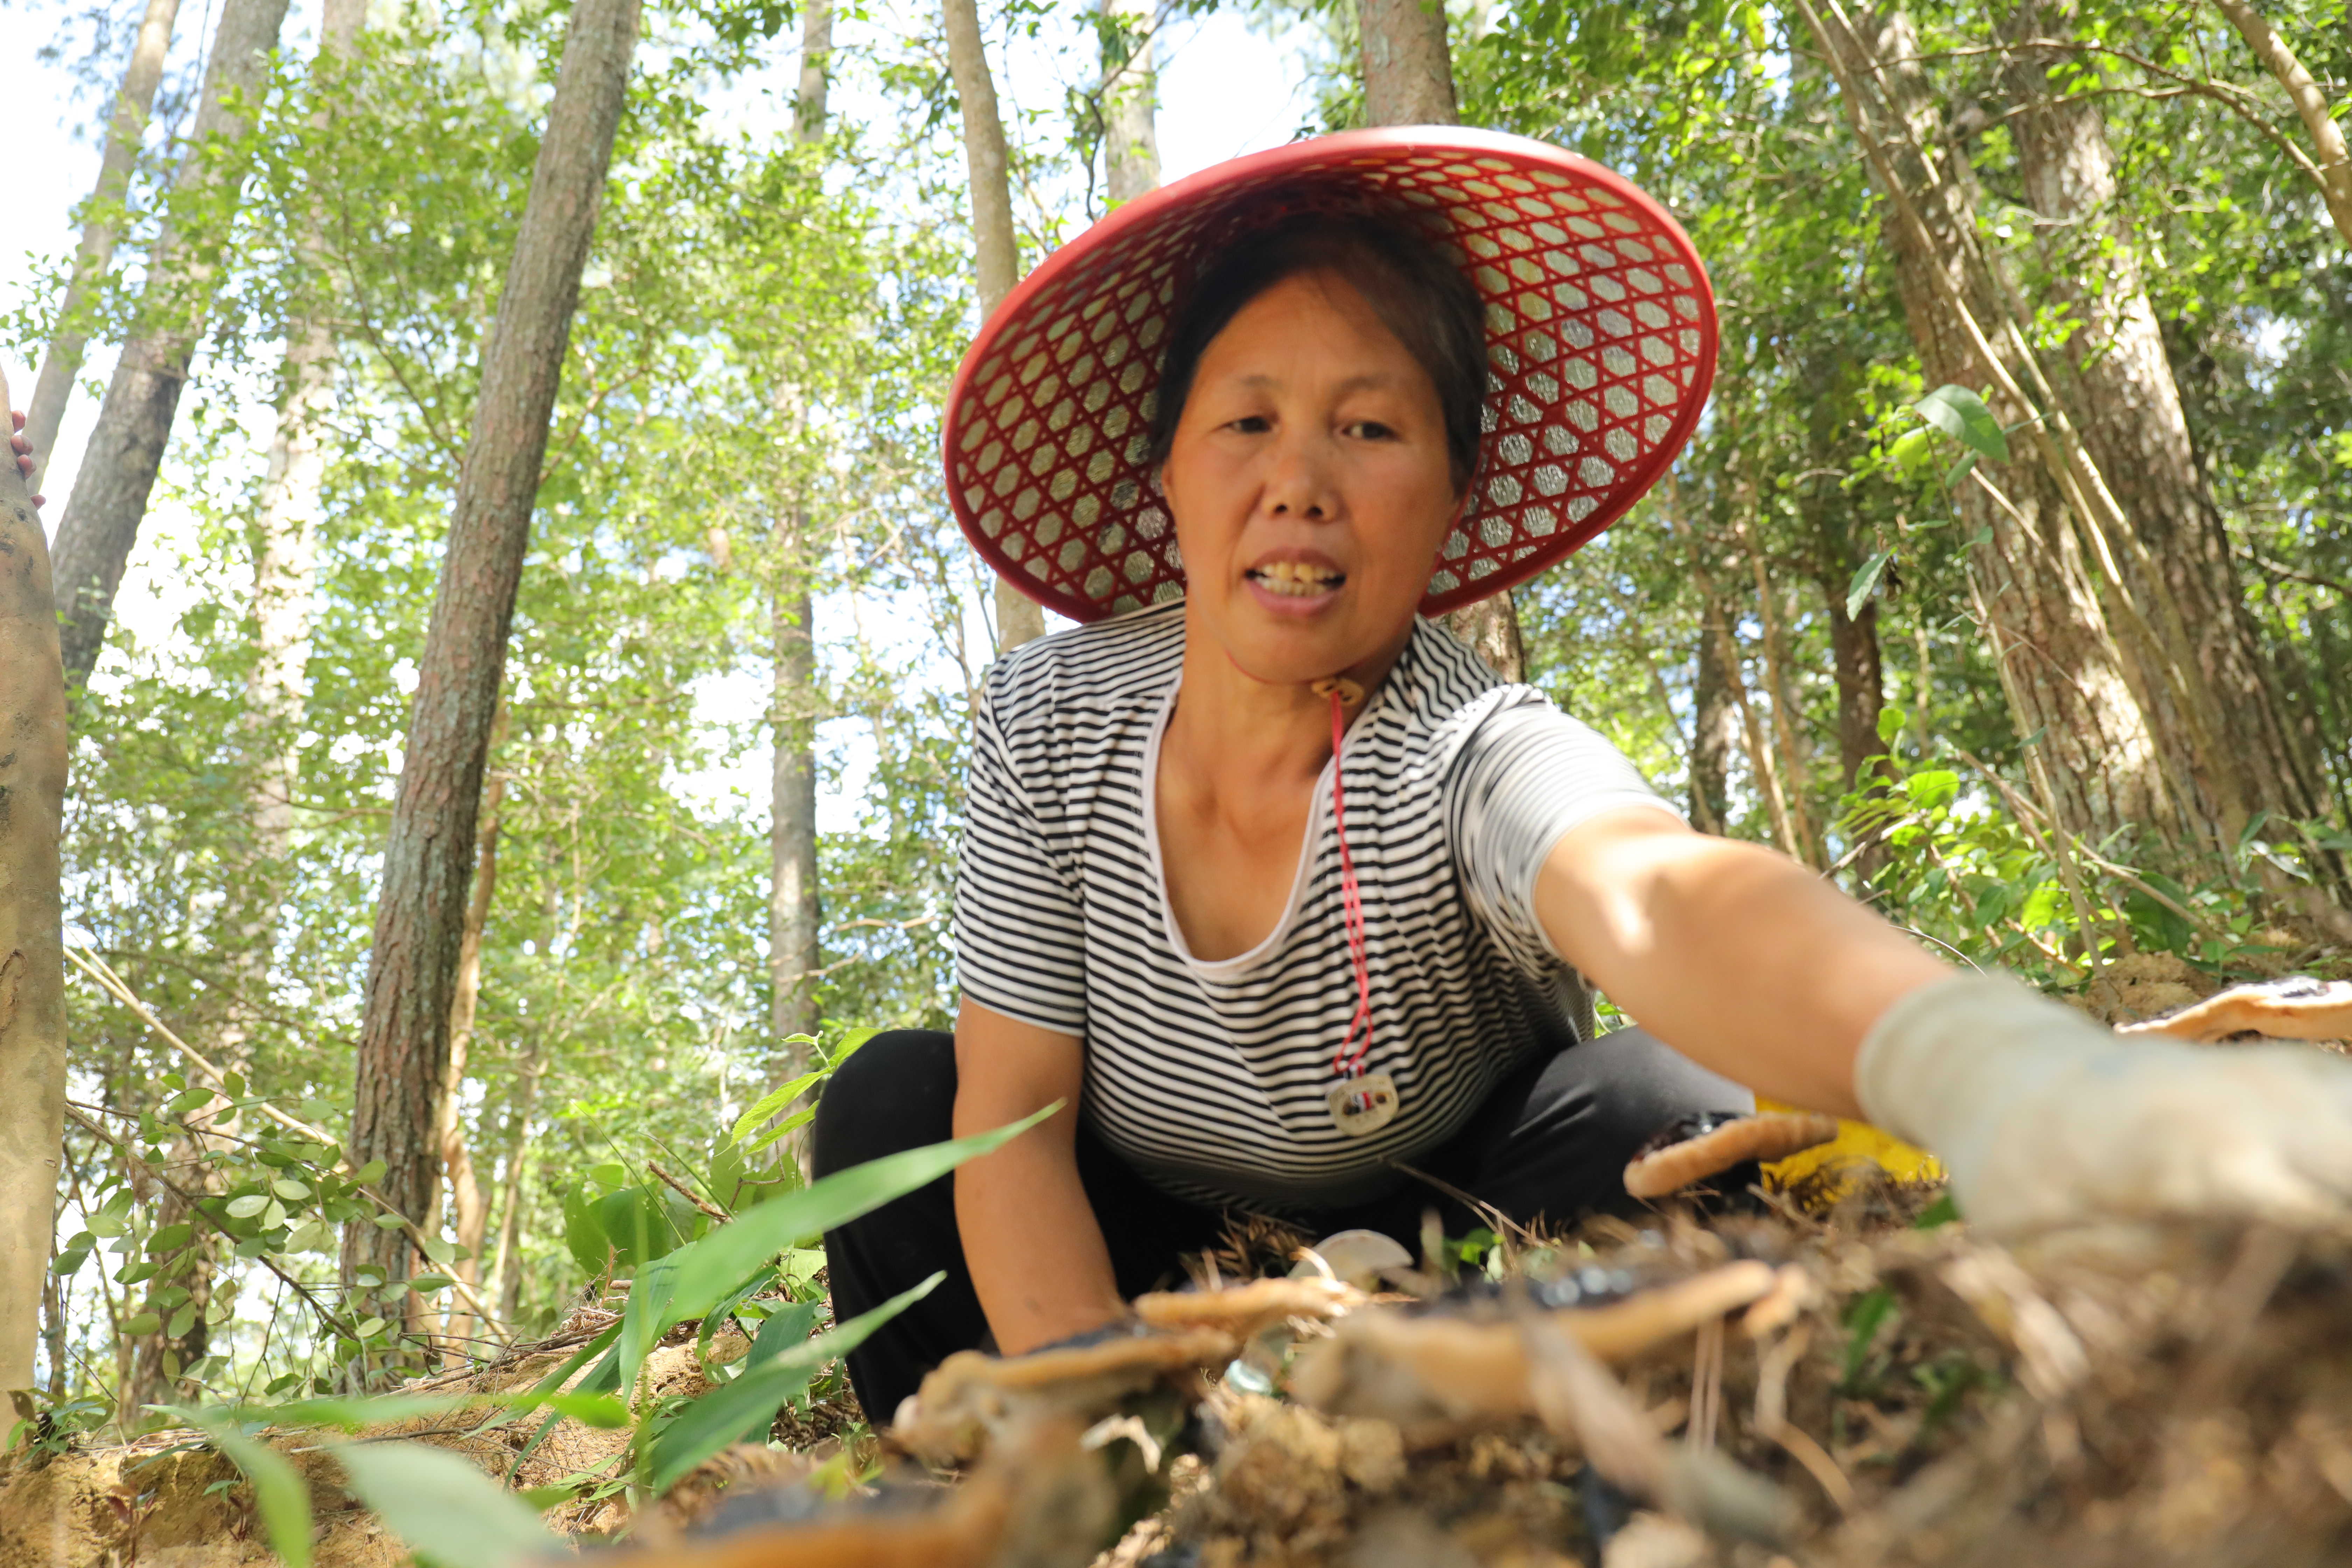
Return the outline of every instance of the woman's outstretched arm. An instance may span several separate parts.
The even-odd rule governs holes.
[[[1902,995],[1949,977],[1954,971],[1912,939],[1809,869],[1759,846],[1696,834],[1664,811],[1630,806],[1601,813],[1562,836],[1537,878],[1535,910],[1556,948],[1622,1008],[1676,1050],[1778,1100],[1855,1117],[1854,1059],[1867,1032]]]
[[[1559,951],[1672,1047],[1778,1100],[1867,1118],[1940,1156],[1963,1215],[1997,1228],[2023,1229],[2103,1214],[2196,1213],[2309,1222],[2352,1209],[2352,1063],[2300,1045],[2232,1047],[2227,1052],[2161,1040],[2128,1039],[2003,975],[1960,976],[1876,916],[1793,862],[1761,848],[1701,837],[1652,808],[1605,812],[1561,836],[1538,874],[1536,911]]]
[[[1083,1047],[1078,1038],[1012,1019],[966,998],[961,1005],[955,1034],[958,1083],[952,1126],[958,1138],[986,1132],[1061,1100],[1063,1110],[997,1152],[962,1165],[954,1175],[956,1208],[968,1268],[1001,1352],[1016,1354],[1115,1321],[1124,1310],[1104,1238],[1079,1178],[1074,1148],[1083,1074]]]

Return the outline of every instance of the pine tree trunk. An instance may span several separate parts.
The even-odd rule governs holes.
[[[0,462],[0,733],[9,740],[0,751],[0,1082],[8,1085],[0,1127],[0,1392],[31,1388],[51,1248],[61,1154],[68,1064],[63,968],[60,838],[68,756],[65,687],[46,540],[26,484],[13,461]],[[9,425],[12,403],[0,375],[0,428]]]
[[[2189,831],[2183,784],[2193,776],[2193,759],[2175,729],[2151,721],[2168,712],[2164,693],[2135,689],[2053,475],[2027,451],[2007,465],[1982,464],[1958,499],[1964,524],[1986,538],[1970,552],[1970,580],[2020,734],[2039,739],[2058,793],[2053,806],[2066,828],[2097,838],[2130,826],[2177,838]],[[1900,183],[1886,203],[1885,227],[1900,294],[1928,384],[1984,385],[1985,376],[1954,298],[1980,321],[2000,316],[1999,284],[1976,259],[1976,187],[1966,162],[1948,155],[1935,96],[1919,66],[1916,31],[1899,11],[1856,16],[1852,36],[1836,26],[1821,28],[1856,136],[1873,151],[1874,174]],[[1995,389],[1993,412],[2012,426],[2028,414]]]
[[[1457,124],[1459,120],[1443,0],[1358,0],[1357,11],[1365,94],[1365,116],[1368,125]],[[1450,612],[1445,624],[1505,681],[1517,682],[1525,678],[1525,645],[1511,594],[1507,590]]]
[[[168,53],[179,0],[148,0],[110,122],[99,175],[81,231],[72,271],[59,307],[58,326],[43,356],[24,429],[37,463],[29,484],[37,491],[45,473],[85,353],[89,333],[82,317],[90,306],[90,296],[107,273],[125,219],[122,205]]]
[[[625,92],[639,22],[640,0],[580,0],[571,14],[559,76],[519,234],[485,354],[478,404],[457,491],[407,733],[404,768],[388,838],[356,1065],[352,1152],[360,1162],[384,1160],[383,1196],[415,1224],[430,1223],[440,1158],[434,1136],[448,1045],[449,1011],[473,863],[481,789],[515,600],[569,335]],[[410,1245],[401,1233],[358,1223],[346,1228],[341,1266],[345,1284],[366,1264],[395,1281],[410,1273]]]
[[[478,835],[478,867],[462,930],[449,1025],[448,1058],[438,1110],[437,1140],[447,1184],[451,1227],[461,1255],[452,1271],[469,1284],[478,1284],[488,1205],[475,1171],[462,1115],[462,1089],[468,1071],[480,993],[482,953],[487,920],[496,894],[499,837],[506,779],[494,774],[484,788]],[[456,1352],[462,1355],[466,1342],[483,1332],[483,1324],[454,1292],[446,1310],[444,1331]],[[424,1304],[411,1292],[411,1323],[420,1328]]]
[[[209,311],[215,270],[182,235],[179,217],[201,203],[218,212],[234,205],[243,183],[236,143],[247,130],[234,103],[261,92],[289,0],[224,0],[190,143],[174,180],[173,208],[148,258],[138,329],[123,347],[57,532],[55,575],[61,616],[61,645],[69,691],[84,687],[103,644],[113,601],[147,508],[195,347]]]
[[[1107,193],[1113,203],[1125,203],[1157,187],[1160,182],[1156,132],[1155,7],[1152,0],[1101,0],[1102,113]]]
[[[2218,508],[2195,457],[2181,399],[2133,246],[2136,237],[2117,214],[2115,159],[2096,101],[2067,92],[2050,74],[2061,60],[2049,50],[2016,56],[2009,74],[2025,111],[2011,119],[2028,203],[2071,240],[2044,239],[2051,291],[2068,307],[2076,324],[2057,360],[2064,381],[2073,381],[2084,443],[2150,550],[2163,580],[2151,583],[2136,560],[2122,564],[2143,603],[2169,593],[2197,636],[2193,650],[2219,702],[2222,745],[2214,763],[2233,772],[2235,791],[2247,808],[2301,818],[2323,810],[2324,788],[2305,731],[2281,699],[2279,683],[2245,598]],[[2056,7],[2028,5],[2013,19],[2031,35],[2045,36],[2066,26]],[[2160,688],[2162,674],[2150,671],[2140,683]]]
[[[814,547],[806,508],[787,503],[774,525],[777,587],[773,610],[773,745],[772,776],[772,879],[769,920],[769,964],[772,1005],[769,1084],[773,1089],[807,1073],[811,1051],[792,1037],[814,1035],[822,1020],[816,984],[822,965],[815,727],[822,707],[814,637],[814,600],[808,584]],[[815,0],[803,7],[801,69],[795,108],[795,137],[805,147],[822,142],[827,122],[833,17],[831,0]]]
[[[976,0],[942,0],[942,14],[950,66],[960,104],[971,197],[976,278],[982,320],[992,314],[1018,279],[1018,250],[1013,218],[1007,148],[999,106],[980,27]],[[1043,609],[1000,576],[994,584],[993,598],[999,650],[1007,651],[1044,635]]]

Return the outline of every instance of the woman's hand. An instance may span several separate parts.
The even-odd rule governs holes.
[[[11,416],[14,433],[11,437],[11,447],[20,477],[29,483],[36,466],[36,461],[28,440],[22,433],[26,421],[24,413],[12,411]],[[37,509],[46,503],[46,496],[36,495],[31,498],[32,505]]]
[[[2344,1214],[2352,1202],[2352,1063],[2306,1046],[2202,1047],[2120,1036],[2006,977],[1955,977],[1903,998],[1871,1032],[1857,1060],[1856,1089],[1872,1121],[1934,1150],[1949,1169],[1958,1206],[1969,1220],[1998,1229],[2023,1229],[2100,1215],[2200,1214],[2301,1221]]]
[[[1113,1321],[1125,1311],[1103,1236],[1078,1175],[1075,1142],[1083,1078],[1083,1047],[1078,1038],[1013,1020],[966,999],[960,1009],[956,1031],[958,1089],[952,1118],[959,1138],[1007,1124],[1060,1099],[1066,1108],[1013,1142],[959,1168],[954,1177],[957,1219],[972,1282],[1002,1353],[1018,1354]]]

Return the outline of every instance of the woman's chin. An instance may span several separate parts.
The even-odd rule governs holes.
[[[1349,624],[1355,617],[1333,615],[1312,618],[1265,616],[1248,613],[1231,617],[1213,631],[1234,665],[1251,679],[1271,685],[1310,683],[1355,668],[1379,656],[1387,639],[1368,634],[1363,626]]]

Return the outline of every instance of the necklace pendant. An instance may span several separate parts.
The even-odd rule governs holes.
[[[1351,1137],[1364,1137],[1384,1128],[1397,1117],[1400,1108],[1399,1095],[1391,1076],[1385,1072],[1371,1072],[1342,1081],[1328,1092],[1328,1102],[1334,1122],[1342,1133]]]

